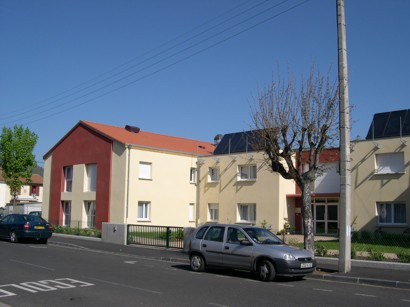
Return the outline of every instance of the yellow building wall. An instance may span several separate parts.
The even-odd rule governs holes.
[[[129,179],[128,210],[128,224],[142,224],[164,226],[179,226],[184,227],[191,226],[195,226],[195,220],[189,220],[189,206],[196,203],[196,184],[190,182],[190,171],[191,167],[196,167],[196,156],[182,154],[180,153],[158,151],[140,148],[131,149]],[[148,221],[138,220],[138,203],[142,201],[150,203],[150,217]],[[151,163],[152,176],[150,180],[139,178],[139,166],[140,162]]]
[[[264,225],[271,226],[274,232],[281,230],[288,217],[293,219],[294,213],[294,205],[287,202],[286,195],[295,193],[295,186],[294,181],[284,179],[277,173],[272,173],[264,162],[262,153],[242,154],[235,154],[229,155],[223,155],[210,157],[206,157],[200,169],[200,207],[199,224],[209,222],[208,205],[214,203],[219,204],[219,223],[239,223],[238,204],[243,203],[256,204],[256,220],[254,224],[258,226]],[[256,164],[257,168],[257,175],[255,181],[238,181],[238,165]],[[220,177],[219,182],[208,182],[208,173],[209,167],[219,167],[220,173]]]
[[[127,174],[129,154],[128,154],[131,149],[126,146],[117,142],[113,142],[112,167],[111,179],[110,208],[110,223],[127,223],[127,186],[128,188]]]
[[[61,201],[71,201],[71,227],[86,228],[87,224],[87,220],[84,205],[85,201],[96,201],[96,192],[84,191],[85,184],[86,168],[86,164],[78,164],[73,166],[73,171],[72,192],[61,192]]]
[[[352,192],[351,209],[351,213],[352,221],[356,220],[352,228],[372,231],[376,230],[378,226],[377,207],[377,202],[400,202],[406,204],[406,214],[407,228],[410,223],[410,137],[405,137],[401,140],[400,138],[378,139],[374,142],[370,140],[352,142],[351,161],[351,188]],[[395,174],[376,174],[376,154],[389,153],[404,152],[404,172]],[[390,232],[401,232],[404,227],[396,226],[384,226],[383,231],[388,227]]]

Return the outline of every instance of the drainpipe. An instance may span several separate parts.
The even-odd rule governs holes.
[[[127,151],[127,173],[126,182],[127,180],[126,187],[127,190],[126,195],[126,209],[125,224],[128,224],[128,220],[129,202],[129,197],[130,191],[129,193],[130,187],[130,166],[131,150],[132,146],[129,144],[126,145]]]
[[[197,163],[196,161],[197,169],[197,178],[196,187],[197,185],[196,194],[196,227],[198,227],[200,223],[200,200],[201,184],[200,169],[203,164],[204,164],[204,160],[198,157],[197,158]]]
[[[195,225],[197,228],[199,224],[200,204],[200,165],[199,160],[197,160],[196,165],[197,165],[197,169],[196,190],[196,214],[195,218],[196,222]]]

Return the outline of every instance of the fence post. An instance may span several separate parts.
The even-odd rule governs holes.
[[[166,230],[166,248],[169,248],[170,243],[170,239],[171,233],[170,227],[167,227]]]

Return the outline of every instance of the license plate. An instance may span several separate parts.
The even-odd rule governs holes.
[[[311,263],[302,263],[301,266],[301,268],[312,268],[313,266],[313,264]]]
[[[45,229],[45,227],[43,226],[36,226],[33,228],[38,229]]]

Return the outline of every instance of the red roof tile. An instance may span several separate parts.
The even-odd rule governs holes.
[[[32,174],[31,179],[31,184],[40,185],[44,184],[43,183],[43,177],[41,175],[37,174]],[[3,171],[0,167],[0,182],[4,182],[5,181],[3,175]]]
[[[86,121],[80,121],[79,124],[83,125],[108,138],[117,141],[121,143],[150,148],[166,150],[184,153],[188,153],[202,155],[210,155],[214,151],[215,147],[212,143],[189,139],[143,131],[139,129],[139,132],[131,132],[124,127],[120,127]]]

